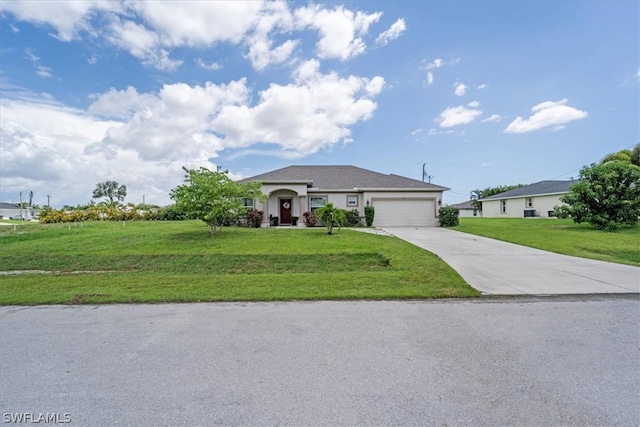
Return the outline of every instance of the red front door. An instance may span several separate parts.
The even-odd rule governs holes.
[[[291,224],[292,201],[292,199],[280,199],[279,206],[280,204],[280,224]]]

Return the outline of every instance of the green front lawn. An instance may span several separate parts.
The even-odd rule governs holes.
[[[346,229],[328,237],[324,229],[268,229],[224,228],[219,235],[211,239],[208,227],[200,221],[174,222],[89,222],[82,224],[35,224],[0,227],[0,271],[21,270],[43,270],[46,274],[0,275],[0,304],[39,304],[228,301],[314,300],[333,299],[399,299],[479,296],[479,292],[466,285],[460,276],[436,256],[394,237],[379,236]]]
[[[630,227],[622,228],[614,232],[608,232],[595,229],[588,224],[575,224],[571,220],[551,219],[535,219],[513,218],[504,219],[494,218],[460,218],[460,225],[452,229],[464,232],[519,244],[557,253],[611,262],[640,266],[640,227]]]

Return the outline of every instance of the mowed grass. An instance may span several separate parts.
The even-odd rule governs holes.
[[[640,227],[626,227],[613,232],[608,232],[595,229],[588,224],[575,224],[571,220],[551,219],[535,219],[513,218],[506,219],[492,218],[460,218],[460,225],[452,229],[464,232],[523,245],[562,254],[630,265],[640,266]]]
[[[0,304],[141,303],[215,301],[251,301],[349,299],[407,299],[479,296],[478,292],[466,284],[460,276],[436,256],[396,238],[346,230],[329,237],[322,228],[300,229],[273,229],[224,228],[216,237],[210,238],[208,227],[199,221],[174,222],[89,222],[82,224],[20,224],[15,231],[12,226],[0,226],[0,271],[44,271],[44,274],[0,274]]]

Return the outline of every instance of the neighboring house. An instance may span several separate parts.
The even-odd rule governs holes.
[[[264,212],[263,225],[303,225],[302,214],[308,211],[312,212],[328,203],[332,203],[335,207],[348,210],[357,209],[360,215],[364,217],[364,207],[371,204],[375,209],[374,226],[438,226],[437,212],[442,200],[442,194],[448,188],[392,174],[387,175],[352,166],[330,166],[291,166],[244,179],[239,182],[262,181],[262,192],[269,197],[264,203],[247,198],[244,205],[253,207]]]
[[[459,217],[482,217],[482,210],[477,208],[473,206],[471,201],[466,201],[466,202],[450,205],[452,207],[458,208],[459,212]]]
[[[20,210],[19,204],[0,202],[0,215],[3,219],[7,219],[15,217],[19,217],[21,213],[21,208]],[[32,208],[26,207],[22,209],[22,214],[26,217],[33,217],[39,214],[39,210],[34,209]]]
[[[556,206],[564,205],[559,198],[568,193],[571,186],[578,182],[571,180],[569,181],[542,181],[485,198],[479,199],[482,204],[483,217],[488,218],[495,217],[549,217]]]

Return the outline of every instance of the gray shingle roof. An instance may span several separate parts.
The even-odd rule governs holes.
[[[526,197],[553,194],[557,194],[568,193],[571,186],[577,183],[578,181],[571,180],[567,181],[560,181],[548,180],[546,181],[542,181],[519,188],[508,191],[481,199],[480,201],[500,199]]]
[[[356,188],[369,189],[417,189],[441,191],[449,190],[448,188],[392,174],[387,175],[358,167],[346,165],[339,166],[325,165],[294,165],[244,179],[238,182],[261,181],[268,183],[301,182],[309,184],[313,188],[325,190],[350,189]]]
[[[0,202],[0,209],[19,209],[18,204],[12,203]]]
[[[478,209],[473,206],[471,201],[465,201],[467,202],[457,203],[459,204],[450,205],[451,207],[455,207],[459,209]]]

